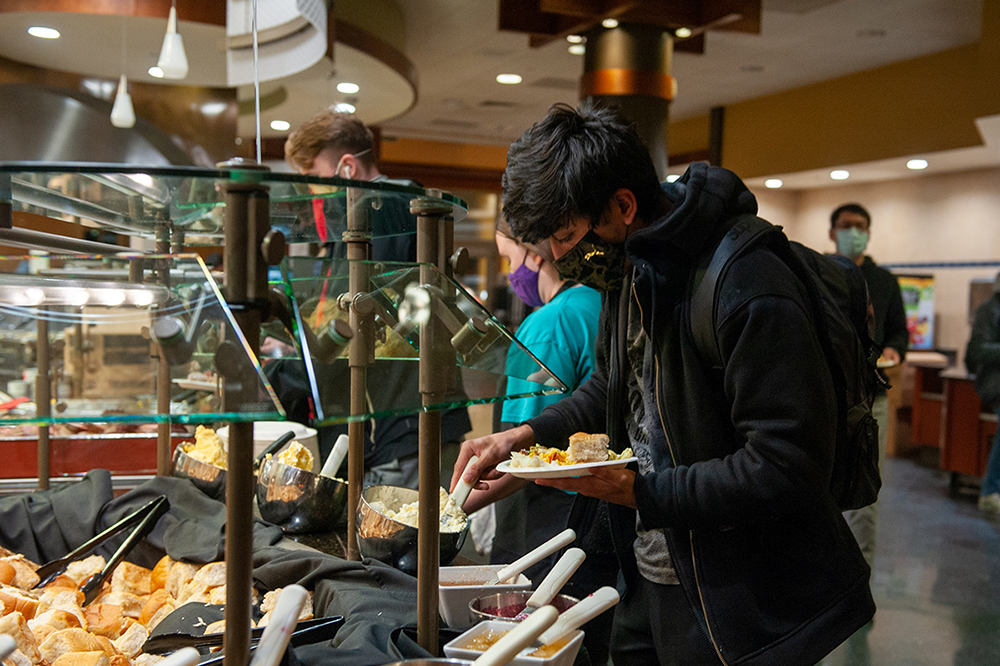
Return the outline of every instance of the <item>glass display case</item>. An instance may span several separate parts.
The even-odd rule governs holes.
[[[21,321],[22,353],[34,329],[36,362],[35,396],[7,405],[0,424],[38,424],[40,481],[48,478],[48,430],[65,421],[90,422],[145,421],[157,424],[159,473],[169,473],[170,427],[178,423],[230,421],[225,500],[230,507],[251,505],[253,498],[252,452],[253,420],[285,418],[281,392],[274,389],[268,373],[285,365],[306,374],[316,424],[349,421],[348,557],[358,557],[354,525],[363,472],[363,420],[377,414],[420,413],[420,525],[418,549],[418,643],[433,653],[437,650],[437,575],[440,408],[565,390],[564,386],[453,280],[453,223],[465,218],[465,203],[445,193],[384,182],[363,182],[275,173],[242,163],[218,169],[158,168],[93,164],[0,163],[0,244],[77,256],[50,260],[44,270],[33,270],[31,260],[1,260],[0,303],[4,316]],[[226,528],[227,660],[244,665],[248,652],[252,519],[249,511],[229,511]],[[137,254],[115,245],[31,230],[19,222],[22,215],[52,218],[130,237],[150,254]],[[185,247],[221,246],[221,281]],[[261,341],[283,329],[289,354],[260,362]],[[416,375],[416,384],[395,392],[377,375],[385,367]],[[287,257],[287,243],[317,245],[327,257],[319,260]],[[371,261],[393,247],[407,248],[403,265]],[[100,390],[117,382],[133,383],[118,396]],[[517,391],[508,393],[507,376],[516,377]]]

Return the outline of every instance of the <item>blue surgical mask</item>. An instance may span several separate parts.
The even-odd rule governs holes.
[[[854,227],[844,229],[840,229],[836,231],[836,243],[838,253],[851,259],[855,259],[863,254],[867,246],[869,238],[869,233]]]

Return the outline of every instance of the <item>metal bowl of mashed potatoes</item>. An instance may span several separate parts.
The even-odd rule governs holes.
[[[280,526],[284,532],[296,534],[332,531],[343,516],[347,504],[348,484],[342,480],[316,474],[310,471],[281,462],[275,457],[269,457],[262,462],[258,475],[256,489],[257,504],[261,516],[265,521]]]
[[[377,559],[415,577],[417,570],[417,542],[418,528],[396,520],[382,513],[379,508],[394,512],[419,500],[418,490],[386,485],[367,487],[362,493],[356,516],[358,548],[363,557]],[[464,544],[469,528],[469,522],[466,518],[461,529],[454,531],[440,530],[440,566],[447,566],[455,559]]]
[[[225,501],[226,476],[226,469],[200,460],[187,454],[184,449],[186,445],[181,444],[176,448],[173,456],[172,475],[176,477],[188,479],[200,490],[210,497],[219,501]]]

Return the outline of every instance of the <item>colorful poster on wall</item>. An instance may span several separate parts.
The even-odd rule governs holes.
[[[934,348],[934,277],[927,275],[896,275],[901,291],[909,335],[909,348],[915,350],[929,350]]]

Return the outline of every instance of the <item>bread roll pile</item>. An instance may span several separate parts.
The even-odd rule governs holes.
[[[150,666],[163,658],[140,652],[151,630],[174,609],[190,601],[225,605],[225,562],[215,562],[203,565],[177,561],[164,556],[152,570],[127,562],[118,565],[96,599],[84,608],[84,596],[79,587],[105,567],[105,559],[98,555],[71,563],[65,572],[43,588],[32,589],[41,580],[35,572],[39,566],[19,555],[0,550],[0,633],[9,634],[17,641],[18,649],[3,662],[4,666]],[[206,633],[222,632],[222,622],[206,627]],[[310,602],[302,614],[313,617]]]

